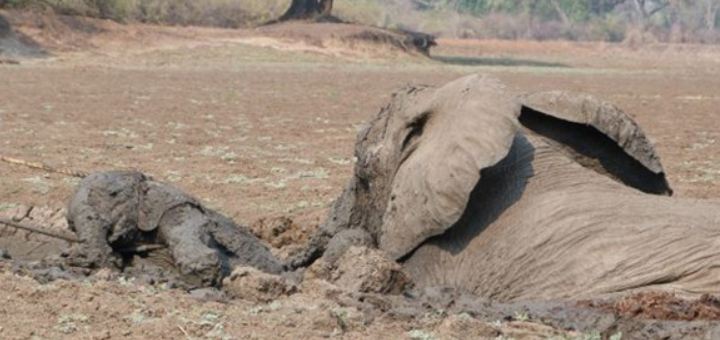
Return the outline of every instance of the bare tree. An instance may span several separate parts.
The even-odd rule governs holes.
[[[558,2],[557,0],[551,0],[551,2],[553,6],[560,18],[563,23],[566,27],[571,27],[572,23],[568,16],[566,12]]]
[[[715,25],[717,20],[718,11],[720,8],[720,0],[703,0],[704,11],[704,15],[705,25],[707,31],[712,31],[715,29]]]
[[[648,19],[666,8],[671,4],[671,0],[633,0],[637,12],[640,20],[643,25],[647,23]]]

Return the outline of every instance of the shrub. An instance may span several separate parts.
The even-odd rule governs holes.
[[[196,25],[226,27],[240,27],[256,24],[280,15],[281,11],[285,9],[288,0],[158,0],[0,0],[0,7],[25,8],[49,8],[59,14],[76,15],[115,20],[121,22],[134,21],[163,24],[178,25]]]

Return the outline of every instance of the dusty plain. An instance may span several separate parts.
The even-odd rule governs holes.
[[[282,31],[237,30],[156,27],[27,15],[11,15],[1,12],[38,52],[12,58],[20,63],[0,63],[0,151],[2,155],[82,171],[137,169],[187,190],[240,223],[259,228],[263,219],[286,217],[293,220],[294,235],[288,247],[298,247],[319,223],[351,174],[353,146],[358,129],[388,101],[394,90],[409,84],[441,84],[466,74],[483,73],[498,77],[517,93],[556,89],[590,93],[615,103],[633,115],[655,142],[677,197],[705,198],[720,197],[720,47],[691,45],[631,45],[597,43],[440,40],[430,59],[367,46],[306,42]],[[112,275],[93,281],[40,284],[15,272],[10,262],[0,262],[0,339],[45,338],[104,339],[115,338],[450,338],[464,327],[478,329],[464,315],[435,310],[410,318],[382,315],[369,321],[357,310],[327,298],[326,288],[317,288],[263,305],[239,300],[217,302],[194,298],[182,291],[142,285]],[[0,211],[24,206],[63,208],[78,179],[68,176],[0,163]],[[588,337],[599,336],[547,329],[520,310],[486,325],[509,337]]]

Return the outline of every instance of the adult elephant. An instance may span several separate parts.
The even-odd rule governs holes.
[[[638,125],[619,108],[586,95],[551,92],[515,98],[496,79],[470,75],[439,88],[412,87],[399,91],[359,136],[355,152],[358,160],[351,182],[333,207],[328,220],[313,238],[308,251],[295,259],[294,266],[304,265],[320,256],[334,258],[348,245],[359,240],[373,244],[401,263],[419,286],[449,286],[468,290],[478,295],[504,301],[536,299],[581,298],[651,288],[693,294],[720,293],[720,202],[673,198],[657,153]]]

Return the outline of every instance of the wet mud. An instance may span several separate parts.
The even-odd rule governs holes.
[[[81,243],[75,245],[67,259],[74,265],[90,268],[112,267],[145,273],[164,272],[163,268],[171,268],[188,284],[200,287],[218,286],[234,267],[240,265],[251,266],[270,273],[280,273],[283,267],[266,246],[245,227],[237,225],[230,219],[201,205],[197,200],[176,188],[153,180],[140,173],[119,171],[92,174],[81,181],[68,209],[68,224],[77,235]]]

